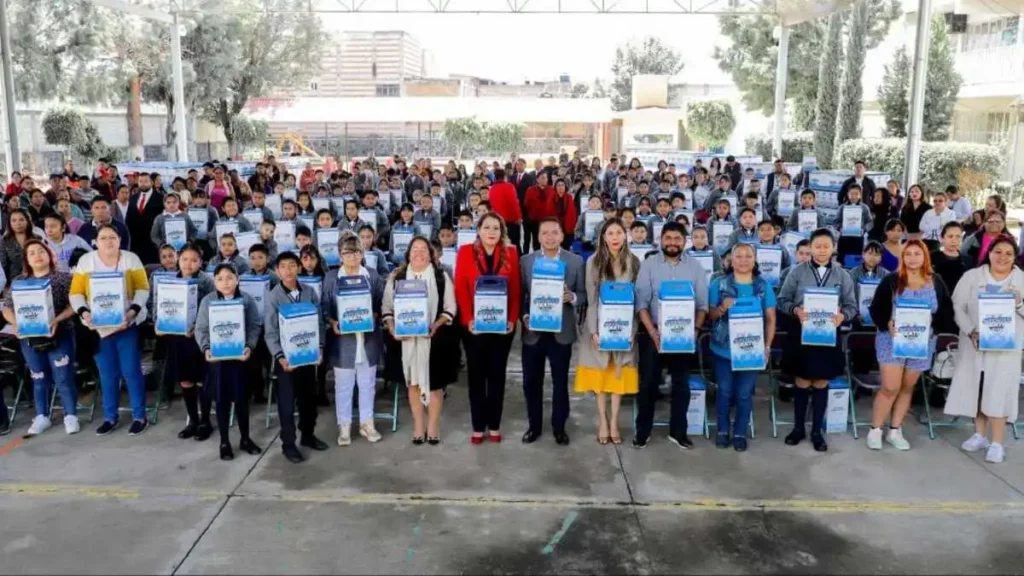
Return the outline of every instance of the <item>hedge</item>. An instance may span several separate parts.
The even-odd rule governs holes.
[[[813,132],[808,131],[804,132],[789,132],[783,134],[782,153],[782,158],[785,162],[800,163],[805,156],[813,156]],[[770,161],[774,160],[772,150],[773,135],[769,134],[750,135],[745,141],[746,153],[752,155],[757,155]]]
[[[948,184],[957,183],[967,194],[989,187],[999,176],[1002,163],[1002,154],[998,147],[982,144],[955,142],[922,142],[918,182],[933,190],[944,189]],[[854,161],[863,159],[869,170],[890,173],[897,181],[903,181],[906,153],[906,139],[885,139],[854,139],[845,141],[840,145],[836,166],[844,168],[852,167]]]

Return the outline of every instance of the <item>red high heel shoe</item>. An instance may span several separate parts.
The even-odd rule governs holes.
[[[470,440],[472,445],[479,445],[483,444],[484,440],[484,436],[471,436]]]
[[[488,435],[488,438],[491,442],[496,443],[500,443],[502,439],[502,435],[500,433],[496,434],[492,433]]]

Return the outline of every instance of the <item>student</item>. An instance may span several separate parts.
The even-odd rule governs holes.
[[[632,442],[634,448],[644,448],[647,444],[652,430],[656,395],[663,380],[663,368],[667,368],[671,377],[671,412],[668,439],[683,449],[690,449],[693,445],[687,434],[687,413],[690,398],[689,373],[695,360],[694,354],[663,354],[659,327],[660,307],[658,301],[659,288],[664,281],[679,280],[691,282],[694,288],[695,317],[694,326],[702,326],[708,310],[708,296],[705,271],[700,263],[683,253],[686,237],[686,230],[676,223],[667,223],[662,230],[659,244],[661,253],[648,258],[641,264],[636,283],[636,308],[641,326],[637,336],[640,376],[640,385],[637,403],[636,432]]]
[[[504,221],[494,212],[479,219],[477,242],[462,247],[458,252],[455,277],[455,293],[462,325],[469,332],[462,338],[466,354],[473,433],[470,441],[477,446],[484,441],[485,432],[491,442],[501,442],[501,425],[508,358],[516,325],[520,317],[519,308],[521,301],[520,272],[518,251],[508,240]],[[505,334],[478,334],[474,327],[474,296],[478,279],[483,276],[497,276],[505,279],[507,287],[507,328]],[[539,237],[536,241],[539,248]]]
[[[313,287],[301,283],[297,280],[301,267],[299,257],[292,252],[284,252],[278,256],[276,269],[280,282],[266,296],[266,311],[264,317],[265,342],[273,360],[275,373],[278,379],[278,409],[281,426],[282,453],[292,463],[303,462],[305,458],[296,446],[294,410],[297,403],[299,415],[298,428],[301,434],[300,445],[319,451],[328,450],[328,445],[314,435],[317,413],[315,386],[310,385],[316,379],[316,366],[312,365],[292,368],[283,354],[279,324],[279,309],[282,304],[305,302],[313,304],[320,311],[319,326],[321,342],[324,336],[322,309]]]
[[[717,187],[709,195],[703,207],[707,212],[712,213],[716,211],[720,201],[724,199],[728,202],[728,197],[736,198],[736,194],[732,187],[732,183],[729,176],[723,174],[716,179]]]
[[[313,246],[313,233],[308,227],[303,224],[296,225],[295,234],[295,251],[297,252],[308,246]]]
[[[363,224],[359,229],[358,236],[362,249],[364,260],[362,265],[369,269],[375,270],[380,278],[386,278],[389,273],[386,256],[380,249],[376,247],[376,235],[373,227],[367,224]]]
[[[45,243],[55,255],[58,271],[69,272],[69,262],[71,255],[76,248],[88,251],[92,250],[89,244],[76,235],[68,233],[67,225],[62,217],[55,213],[48,213],[44,218]]]
[[[800,231],[799,221],[800,212],[805,211],[816,211],[816,219],[815,230],[821,229],[824,225],[824,219],[821,213],[816,207],[816,195],[814,191],[810,189],[805,189],[800,196],[800,209],[793,212],[788,221],[787,230],[796,232]]]
[[[807,322],[808,317],[803,308],[805,288],[828,288],[836,290],[839,295],[839,306],[832,318],[836,333],[836,346],[809,346],[802,344],[801,329],[789,331],[786,347],[800,360],[792,371],[796,382],[794,398],[794,429],[786,438],[786,444],[796,446],[806,437],[805,419],[809,399],[813,410],[811,438],[815,451],[824,452],[827,448],[823,428],[828,399],[828,381],[843,374],[844,361],[842,349],[839,345],[838,326],[857,317],[858,309],[853,282],[848,273],[833,261],[835,246],[831,231],[820,227],[810,237],[812,258],[810,262],[794,266],[783,285],[778,297],[779,310],[801,323]]]
[[[237,245],[234,234],[228,233],[220,237],[219,246],[219,250],[216,256],[210,260],[208,267],[213,268],[223,263],[231,264],[239,275],[249,272],[249,264],[245,257],[238,253]]]
[[[416,210],[413,216],[413,221],[417,231],[417,234],[425,236],[429,239],[436,238],[440,227],[441,221],[439,213],[433,209],[433,198],[429,195],[425,195],[420,198],[420,209]]]
[[[898,266],[900,256],[902,252],[905,234],[905,226],[900,220],[892,219],[887,222],[884,227],[885,239],[883,246],[883,253],[881,262],[881,266],[890,272],[895,272]]]
[[[270,363],[271,359],[264,338],[262,322],[259,340],[247,363],[247,380],[251,385],[252,402],[256,404],[265,404],[267,400],[264,394],[267,368],[271,368]],[[270,266],[271,259],[267,247],[260,242],[250,247],[248,257],[250,265],[250,269],[247,275],[256,276],[267,276],[269,280],[268,291],[273,289],[278,284],[278,278],[275,272]]]
[[[463,210],[458,217],[458,230],[470,230],[474,228],[475,224],[474,218],[472,212],[468,210]]]
[[[919,226],[923,239],[930,250],[935,250],[939,248],[940,242],[941,231],[947,223],[956,221],[956,214],[947,205],[947,197],[945,193],[939,192],[932,198],[932,208],[926,211],[921,218]]]
[[[279,221],[287,221],[296,222],[296,225],[301,222],[298,219],[298,204],[293,200],[286,198],[282,200],[282,216]]]
[[[761,203],[761,198],[759,192],[751,190],[742,195],[741,199],[741,203],[739,206],[739,210],[741,213],[743,208],[748,208],[754,211],[758,221],[763,217],[764,213]]]
[[[383,209],[378,203],[378,193],[372,189],[365,192],[362,200],[362,204],[361,208],[365,210],[372,210],[376,213],[375,230],[378,237],[386,240],[390,234],[390,222],[387,215]]]
[[[756,264],[756,248],[750,245],[738,244],[731,249],[731,273],[710,284],[708,295],[709,317],[712,324],[710,348],[713,354],[714,370],[718,391],[716,402],[717,424],[716,447],[721,448],[733,447],[738,453],[747,450],[746,433],[751,414],[754,389],[760,371],[733,371],[729,326],[729,311],[736,303],[738,297],[758,298],[764,317],[764,341],[767,354],[776,331],[776,300],[774,291],[761,275]],[[730,417],[733,401],[736,406],[736,418],[730,425]]]
[[[38,436],[52,426],[49,412],[51,392],[55,386],[59,392],[65,414],[63,420],[66,434],[75,434],[81,429],[77,415],[77,392],[74,366],[75,340],[73,316],[74,310],[70,302],[70,287],[73,279],[68,272],[60,270],[57,260],[44,241],[37,238],[29,238],[24,244],[24,263],[21,272],[12,280],[35,279],[49,279],[54,317],[49,326],[50,336],[19,338],[20,349],[32,381],[33,396],[36,414],[24,437]],[[15,334],[19,334],[12,293],[8,289],[3,301],[3,317],[11,325]],[[0,409],[6,413],[8,407],[0,400]]]
[[[648,239],[648,233],[649,235],[648,227],[641,221],[635,221],[628,227],[629,233],[629,245],[645,245],[649,244]]]
[[[198,441],[205,441],[212,433],[212,425],[210,421],[210,411],[213,393],[204,386],[206,371],[206,359],[195,336],[195,325],[188,335],[166,334],[156,331],[157,338],[164,340],[167,352],[164,381],[180,384],[188,418],[186,427],[177,434],[179,439],[194,438]],[[201,249],[193,243],[186,243],[179,254],[177,278],[193,278],[197,280],[197,302],[202,302],[205,297],[215,290],[212,277],[201,271],[202,258]]]
[[[395,238],[398,233],[411,233],[415,235],[418,233],[413,218],[415,211],[412,204],[407,202],[402,205],[399,211],[399,218],[392,228],[389,251],[393,263],[397,264],[401,262],[407,247],[395,244]]]
[[[319,252],[316,246],[309,244],[299,249],[299,257],[301,265],[299,278],[317,278],[319,286],[318,297],[322,298],[324,279],[326,275],[326,270]],[[322,363],[317,366],[316,375],[317,405],[321,407],[330,407],[330,402],[326,390],[327,363]]]
[[[759,232],[756,218],[756,214],[753,208],[745,207],[739,212],[739,226],[729,235],[727,248],[731,248],[738,243],[746,243],[750,244],[759,242]]]
[[[340,231],[350,231],[354,234],[358,234],[358,230],[364,223],[359,217],[359,206],[357,200],[351,199],[344,202],[344,212],[342,217],[338,222],[337,226]]]
[[[312,202],[312,195],[306,191],[299,191],[296,199],[297,209],[297,213],[299,216],[308,215],[316,215],[316,209]]]
[[[593,251],[597,238],[588,238],[586,235],[585,222],[586,216],[584,212],[577,222],[575,233],[576,239],[582,243],[583,251]],[[594,195],[589,197],[586,211],[598,211],[602,210],[602,201],[601,196]],[[638,223],[644,227],[644,242],[646,242],[647,229],[643,222]]]
[[[268,253],[268,256],[271,261],[276,260],[278,253],[278,246],[274,236],[276,224],[273,220],[264,220],[259,231],[260,238],[259,243],[265,247]]]
[[[710,234],[709,242],[711,243],[714,250],[720,254],[724,252],[728,247],[728,238],[737,227],[737,223],[730,212],[731,206],[728,200],[724,197],[719,199],[715,205],[715,210],[713,215],[707,222],[706,227]],[[724,231],[728,230],[728,234]]]
[[[165,222],[167,218],[174,217],[182,217],[185,221],[186,242],[191,242],[197,237],[197,229],[191,220],[185,212],[181,210],[178,196],[172,192],[163,197],[164,212],[157,216],[150,232],[150,238],[154,245],[161,246],[167,243],[165,228]]]
[[[960,251],[963,231],[963,227],[957,220],[944,224],[941,233],[941,247],[931,252],[930,259],[936,274],[942,279],[949,291],[955,290],[955,289],[966,270]]]
[[[755,257],[756,255],[756,246],[779,246],[779,239],[776,234],[774,225],[771,220],[766,220],[761,221],[757,226],[757,240],[755,243]],[[782,249],[781,254],[780,273],[791,266],[791,260],[787,249]]]
[[[199,189],[192,195],[192,203],[188,210],[206,210],[206,226],[197,226],[196,239],[209,240],[215,235],[215,225],[219,217],[218,212],[209,205],[209,200],[205,190]],[[216,244],[208,244],[209,249],[208,253],[212,254],[216,248]]]
[[[647,220],[649,230],[648,239],[648,243],[656,243],[654,235],[655,231],[655,224],[664,224],[671,221],[671,206],[670,201],[666,198],[659,198],[656,202],[656,213]]]
[[[873,406],[872,426],[867,437],[867,446],[874,450],[881,450],[883,436],[881,428],[887,417],[890,421],[886,441],[900,451],[910,450],[910,445],[904,437],[901,426],[910,406],[915,386],[922,373],[930,368],[936,344],[936,336],[941,330],[942,322],[939,318],[951,316],[952,303],[944,282],[933,273],[926,245],[920,240],[911,240],[904,246],[897,272],[881,280],[870,306],[871,318],[879,328],[875,341],[875,350],[881,373],[881,387],[875,395]],[[893,322],[895,304],[898,298],[911,298],[927,302],[931,313],[931,334],[928,359],[910,359],[894,357],[893,344],[896,328]]]
[[[884,248],[880,243],[872,241],[867,243],[862,251],[862,263],[849,271],[851,278],[855,284],[862,279],[880,279],[890,274],[889,271],[881,267],[880,264]]]
[[[798,242],[795,248],[795,260],[790,267],[783,269],[780,275],[780,287],[784,285],[789,272],[797,265],[811,261],[811,254],[810,241],[807,239],[803,239]],[[788,317],[784,316],[780,318],[780,322],[785,322]]]
[[[263,221],[274,221],[274,217],[273,213],[265,204],[266,194],[260,190],[253,190],[251,197],[252,205],[250,209],[258,210],[261,212]]]
[[[852,183],[847,189],[847,202],[839,207],[834,226],[839,235],[837,243],[838,258],[841,264],[845,264],[845,256],[859,254],[863,251],[865,233],[869,233],[873,223],[871,212],[866,204],[861,202],[861,186]],[[844,216],[847,211],[860,212],[860,217],[858,223],[859,230],[855,232],[846,230],[844,234],[845,223]]]

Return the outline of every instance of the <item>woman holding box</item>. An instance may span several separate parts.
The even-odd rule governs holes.
[[[871,318],[880,328],[875,339],[875,348],[881,375],[881,387],[876,394],[873,405],[872,427],[867,437],[867,446],[874,450],[882,450],[882,427],[887,417],[891,420],[886,441],[900,451],[910,450],[910,445],[903,436],[901,426],[910,406],[914,388],[922,372],[930,368],[936,342],[936,336],[941,330],[942,318],[950,318],[952,310],[948,290],[940,278],[934,274],[926,245],[919,239],[912,239],[904,245],[896,273],[885,276],[877,287],[870,306]],[[896,333],[894,307],[898,298],[911,298],[926,301],[932,315],[928,359],[912,359],[896,357],[893,350],[894,337]]]
[[[414,420],[413,444],[420,445],[426,441],[433,446],[440,442],[439,426],[445,388],[452,381],[444,364],[453,362],[457,344],[449,337],[456,313],[456,300],[453,282],[442,269],[429,242],[425,237],[417,236],[410,243],[404,255],[404,263],[398,267],[387,281],[381,307],[382,317],[391,336],[400,346],[398,352],[401,358],[402,376],[408,389],[408,396]],[[397,337],[395,330],[395,299],[396,283],[406,280],[422,281],[427,287],[427,318],[433,318],[427,337]],[[424,406],[428,411],[428,421],[424,432]]]
[[[1002,234],[994,239],[989,247],[982,266],[969,270],[964,274],[953,293],[953,303],[956,322],[959,327],[959,354],[945,408],[946,415],[971,417],[975,419],[975,433],[961,446],[964,451],[973,452],[987,449],[986,460],[993,463],[1002,462],[1005,457],[1003,442],[1007,422],[1015,422],[1018,412],[1018,394],[1021,371],[1021,350],[1024,343],[1024,304],[1021,296],[1024,291],[1024,273],[1013,265],[1019,249],[1010,234]],[[986,293],[1008,293],[1013,295],[1013,322],[1015,329],[1012,350],[980,351],[979,295]],[[991,425],[991,443],[986,435]]]
[[[484,434],[489,430],[488,440],[498,443],[502,438],[500,431],[508,358],[519,313],[521,295],[518,251],[508,240],[505,222],[498,214],[491,212],[480,218],[477,227],[477,240],[473,244],[464,246],[459,250],[456,263],[455,294],[461,311],[460,320],[468,332],[463,339],[466,352],[471,414],[473,430],[471,442],[478,445],[484,441]],[[477,333],[474,316],[477,281],[483,277],[499,277],[505,279],[507,309],[504,333]]]
[[[335,272],[327,274],[323,285],[322,307],[325,311],[330,329],[328,333],[327,353],[328,359],[334,367],[336,413],[339,429],[338,446],[347,446],[351,444],[352,398],[357,384],[359,391],[359,434],[372,443],[380,441],[381,437],[374,424],[374,405],[377,370],[383,356],[383,344],[380,332],[381,303],[384,290],[384,282],[375,270],[366,268],[361,264],[363,257],[362,245],[355,236],[349,236],[338,243],[343,265]],[[338,306],[338,287],[345,279],[364,277],[369,287],[373,321],[373,329],[366,333],[342,334]]]
[[[801,329],[791,331],[786,348],[788,353],[791,349],[799,361],[794,363],[795,390],[794,395],[794,430],[784,439],[787,445],[796,446],[806,437],[805,419],[809,400],[813,415],[811,438],[815,451],[822,452],[827,451],[823,428],[828,399],[828,382],[844,373],[844,356],[838,340],[838,326],[857,317],[858,309],[853,282],[846,270],[833,260],[835,245],[831,231],[821,227],[810,235],[811,260],[791,268],[778,296],[778,308],[802,325]],[[803,332],[808,331],[810,317],[804,308],[806,289],[824,289],[834,292],[838,299],[838,308],[832,313],[829,323],[836,333],[830,344],[812,345],[803,343]]]
[[[769,355],[770,345],[774,337],[776,325],[776,298],[773,289],[761,275],[756,263],[756,248],[750,244],[738,243],[731,249],[731,270],[727,275],[712,282],[709,288],[709,318],[712,323],[712,338],[710,346],[714,356],[714,370],[718,391],[716,404],[717,410],[717,426],[716,447],[726,448],[731,444],[736,451],[741,452],[747,449],[746,432],[751,413],[754,388],[758,377],[764,370],[733,370],[729,326],[729,310],[735,305],[738,298],[756,298],[760,303],[764,318],[764,333],[765,357]],[[731,427],[729,418],[733,400],[736,405],[736,419]]]
[[[256,347],[261,329],[258,310],[254,298],[239,289],[238,273],[231,264],[224,263],[217,266],[214,271],[215,290],[203,297],[198,310],[194,333],[196,342],[202,350],[207,364],[207,383],[211,390],[207,391],[216,395],[218,427],[220,438],[220,460],[232,460],[234,456],[229,437],[231,407],[233,402],[241,438],[239,449],[251,455],[261,454],[261,449],[249,437],[249,396],[244,379],[247,361]],[[210,348],[210,305],[215,301],[241,299],[244,311],[245,348],[241,359],[227,360],[214,360]]]
[[[70,293],[70,301],[85,326],[94,329],[100,337],[96,360],[101,382],[104,421],[96,431],[97,435],[107,435],[118,427],[121,378],[125,380],[129,395],[133,420],[128,433],[133,436],[141,435],[148,426],[146,411],[145,382],[141,368],[141,353],[138,341],[138,325],[145,321],[150,288],[143,264],[134,253],[120,249],[121,238],[116,227],[111,222],[98,227],[96,238],[97,250],[83,255],[79,260],[73,278]],[[97,273],[120,273],[124,287],[122,294],[124,313],[122,325],[111,327],[94,327],[91,308],[92,276]]]
[[[610,441],[621,445],[621,436],[618,430],[619,413],[622,395],[636,394],[639,388],[639,375],[637,367],[637,351],[634,345],[628,352],[606,352],[600,350],[598,331],[599,292],[602,282],[624,282],[635,283],[640,267],[640,260],[631,253],[626,245],[626,230],[620,219],[614,218],[605,222],[599,230],[596,252],[586,263],[585,278],[588,306],[583,327],[574,389],[578,393],[594,392],[597,398],[598,422],[597,443],[606,444]],[[606,394],[611,396],[611,413],[608,417],[605,398]],[[635,342],[637,322],[634,322],[631,342]]]
[[[74,367],[74,324],[71,319],[74,313],[69,300],[71,277],[70,273],[59,271],[57,260],[42,240],[31,238],[25,242],[23,272],[13,280],[49,279],[54,317],[50,324],[50,336],[22,338],[19,343],[32,379],[36,414],[25,436],[29,437],[40,434],[52,426],[49,412],[51,388],[57,385],[64,408],[64,426],[67,434],[75,434],[80,430],[77,414],[77,396]],[[18,334],[18,329],[13,297],[11,291],[7,291],[3,304],[3,315]],[[1,402],[0,409],[7,410]]]

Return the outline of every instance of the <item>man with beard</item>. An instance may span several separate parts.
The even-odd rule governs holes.
[[[688,378],[694,355],[678,353],[663,354],[659,329],[659,290],[665,281],[686,281],[692,284],[695,297],[695,313],[694,326],[701,326],[708,310],[708,289],[706,275],[700,263],[683,252],[686,239],[686,229],[679,223],[667,221],[662,228],[660,240],[661,254],[652,255],[642,262],[636,284],[635,305],[641,324],[637,336],[639,353],[638,364],[640,381],[637,399],[638,409],[633,446],[638,449],[646,448],[653,426],[655,397],[662,379],[663,367],[667,368],[671,377],[671,412],[669,430],[669,440],[684,450],[693,446],[687,435],[687,413],[690,397]]]
[[[150,240],[150,232],[157,217],[163,213],[163,195],[153,189],[150,174],[141,172],[138,177],[138,189],[130,198],[125,223],[131,237],[131,249],[141,260],[145,265],[159,262],[158,248]]]

